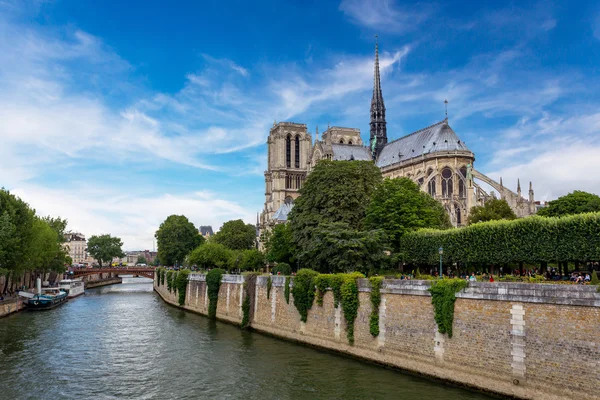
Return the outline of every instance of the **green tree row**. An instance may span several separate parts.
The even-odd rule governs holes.
[[[404,235],[400,242],[400,257],[402,261],[413,264],[435,264],[439,261],[438,248],[443,247],[444,262],[482,263],[491,264],[584,261],[600,259],[600,213],[587,213],[560,217],[542,217],[536,216],[509,221],[505,220],[478,223],[464,228],[444,231],[436,230],[422,230]]]
[[[0,272],[8,276],[15,276],[26,271],[32,271],[47,272],[52,271],[61,272],[65,271],[65,264],[70,263],[64,244],[64,231],[68,222],[62,218],[41,217],[26,203],[5,189],[0,189]]]

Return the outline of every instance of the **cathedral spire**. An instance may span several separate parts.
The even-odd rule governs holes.
[[[387,132],[385,114],[385,107],[381,87],[381,81],[379,64],[378,45],[378,39],[376,35],[374,75],[374,82],[373,93],[370,112],[370,145],[373,159],[375,160],[387,142]]]
[[[517,189],[517,193],[520,194],[521,192],[521,190],[520,179],[518,179]]]

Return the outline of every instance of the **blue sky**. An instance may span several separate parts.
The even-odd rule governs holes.
[[[41,213],[67,217],[71,227],[86,234],[111,233],[123,238],[127,249],[151,248],[153,232],[168,214],[186,214],[196,225],[211,224],[215,228],[234,217],[253,222],[264,201],[265,139],[274,120],[306,123],[313,134],[317,125],[323,130],[329,124],[359,128],[367,141],[372,78],[374,35],[379,34],[389,139],[393,139],[444,119],[444,99],[448,98],[450,124],[476,155],[475,167],[511,187],[533,181],[537,199],[550,200],[578,188],[600,194],[600,101],[598,71],[600,56],[600,6],[594,2],[447,2],[356,1],[125,1],[0,1],[0,184],[22,197]]]

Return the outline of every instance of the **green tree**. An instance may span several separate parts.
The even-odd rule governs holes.
[[[170,215],[160,226],[155,235],[158,247],[158,257],[161,264],[166,266],[175,265],[181,265],[189,253],[203,243],[204,239],[199,233],[195,226],[184,215]]]
[[[142,255],[140,253],[137,258],[136,264],[148,264],[148,262],[146,258]]]
[[[220,230],[216,233],[212,239],[217,243],[221,244],[232,250],[245,250],[255,247],[256,239],[256,227],[250,224],[246,224],[240,219],[236,220],[232,220],[224,223]]]
[[[479,222],[483,222],[495,220],[513,220],[517,218],[517,216],[505,200],[501,199],[492,199],[487,201],[484,206],[476,206],[472,207],[469,215],[468,222],[469,225]]]
[[[408,178],[385,179],[374,192],[366,212],[365,226],[370,229],[383,229],[387,235],[392,249],[397,252],[399,248],[400,238],[407,232],[423,228],[431,228],[444,229],[452,227],[447,213],[441,204],[426,193],[420,190],[419,186]]]
[[[356,271],[367,273],[381,267],[389,261],[389,257],[385,254],[387,238],[383,230],[377,230],[361,231],[349,228],[346,223],[334,223],[320,224],[313,232],[313,236],[306,247],[301,250],[299,257],[305,265],[309,265],[313,269],[325,273],[349,272]]]
[[[123,241],[117,237],[113,237],[109,234],[96,236],[96,235],[90,237],[88,241],[88,252],[92,257],[98,261],[100,267],[102,267],[104,262],[110,265],[114,257],[122,257],[125,255],[122,249]]]
[[[195,265],[203,269],[220,268],[227,268],[229,260],[231,256],[231,250],[221,244],[210,241],[209,242],[199,246],[190,253],[187,258],[187,265]]]
[[[292,232],[289,224],[276,224],[273,228],[265,243],[266,256],[266,260],[270,262],[283,263],[293,265],[295,261],[294,252],[295,254]]]
[[[30,247],[33,239],[34,231],[33,227],[35,219],[35,211],[30,208],[28,204],[23,201],[6,190],[0,188],[0,235],[4,237],[0,242],[0,268],[14,274],[25,270],[28,264],[27,261],[30,257]]]
[[[62,246],[63,238],[59,238],[58,232],[62,232],[67,223],[59,223],[63,228],[57,230],[57,225],[53,224],[52,226],[46,221],[63,221],[59,219],[45,218],[43,219],[36,217],[33,226],[33,234],[28,253],[28,259],[27,263],[30,269],[39,269],[45,272],[50,270],[60,272],[64,272],[67,253],[66,249]]]
[[[552,217],[591,212],[596,212],[600,211],[600,196],[590,193],[582,191],[575,191],[550,202],[549,201],[548,206],[540,209],[537,214],[541,216]]]
[[[317,245],[312,243],[315,231],[322,223],[344,223],[348,230],[359,231],[363,230],[364,218],[373,193],[382,180],[381,172],[371,161],[333,161],[321,160],[315,167],[307,179],[304,186],[301,190],[301,195],[296,201],[289,217],[294,246],[298,252],[304,254],[305,258],[299,260],[305,265],[310,265],[311,259],[305,257],[311,253],[303,250]]]
[[[259,270],[265,266],[265,258],[263,254],[259,250],[255,249],[251,249],[249,250],[244,250],[241,255],[241,259],[240,268],[247,271],[255,271]]]

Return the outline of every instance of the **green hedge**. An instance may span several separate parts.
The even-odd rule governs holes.
[[[401,251],[400,258],[405,262],[417,264],[437,264],[439,260],[438,247],[443,246],[443,262],[469,262],[494,264],[523,262],[527,263],[600,260],[600,213],[588,213],[563,217],[550,218],[534,216],[511,221],[494,221],[479,223],[463,228],[448,230],[422,230],[404,235],[401,240]]]

